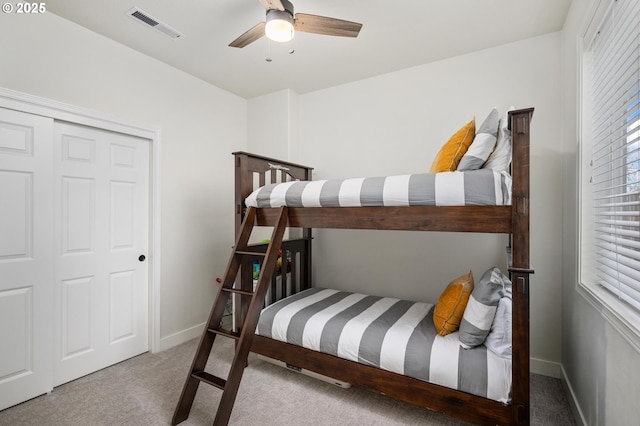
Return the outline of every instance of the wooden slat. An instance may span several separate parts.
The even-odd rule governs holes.
[[[454,232],[511,233],[511,206],[415,206],[409,207],[402,206],[398,207],[338,207],[324,208],[320,207],[306,208],[289,208],[289,227],[318,228],[358,229],[408,230]],[[278,209],[258,209],[256,213],[256,225],[265,226],[273,226],[278,213]]]
[[[232,288],[221,288],[220,291],[225,292],[247,296],[251,296],[254,294],[253,291],[240,289]]]
[[[290,173],[297,179],[310,180],[305,176],[309,170],[313,170],[313,167],[303,165],[291,162],[264,156],[249,153],[241,151],[231,153],[237,157],[245,157],[247,160],[248,169],[252,171],[265,171],[270,169],[269,164],[276,165],[280,165],[288,168]]]
[[[240,338],[240,333],[234,331],[221,328],[209,328],[208,330],[209,332],[224,336],[232,339],[237,340]]]
[[[206,383],[217,388],[224,390],[226,384],[226,380],[203,371],[199,371],[192,374],[192,378],[193,377],[198,380]]]
[[[264,257],[266,253],[262,252],[252,251],[247,250],[247,251],[238,250],[237,249],[236,254],[241,255],[251,256],[260,257]]]

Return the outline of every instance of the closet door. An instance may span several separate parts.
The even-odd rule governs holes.
[[[148,347],[148,264],[149,196],[149,140],[72,124],[56,122],[54,128],[54,195],[56,200],[55,215],[54,301],[56,306],[54,356],[54,385],[58,385],[147,351]]]
[[[52,170],[52,150],[51,138],[54,120],[0,108],[0,410],[47,392],[52,388],[51,354],[52,316],[52,195],[50,189]]]

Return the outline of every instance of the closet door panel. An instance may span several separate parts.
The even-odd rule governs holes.
[[[0,259],[11,259],[16,260],[32,258],[33,214],[33,173],[14,170],[0,170],[0,189],[2,196],[3,207],[0,211],[0,247]]]
[[[140,255],[148,256],[149,141],[112,132],[57,121],[54,128],[54,175],[55,195],[60,201],[56,211],[56,240],[61,241],[55,256],[54,291],[56,300],[60,301],[57,320],[59,330],[55,338],[54,384],[58,385],[144,352],[148,349],[148,263],[140,260]]]
[[[93,333],[94,329],[91,312],[91,306],[94,296],[94,276],[89,276],[75,279],[65,280],[62,283],[62,312],[64,313],[62,317],[62,357],[64,359],[85,353],[93,350],[95,337]]]
[[[52,389],[51,352],[51,339],[52,295],[51,278],[53,267],[52,260],[52,199],[50,187],[52,171],[52,138],[53,120],[11,110],[0,108],[0,410],[47,392]]]

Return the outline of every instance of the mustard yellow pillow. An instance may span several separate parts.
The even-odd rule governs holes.
[[[438,301],[435,306],[433,318],[436,331],[443,336],[458,330],[468,301],[471,293],[474,287],[474,282],[471,270],[470,272],[455,279],[450,283],[440,296]]]
[[[472,119],[454,134],[450,138],[441,148],[434,160],[429,171],[431,173],[453,171],[457,170],[458,165],[461,159],[467,151],[475,136],[475,119]]]

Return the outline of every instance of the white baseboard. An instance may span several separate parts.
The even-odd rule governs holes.
[[[561,379],[564,377],[562,373],[562,367],[560,363],[552,362],[544,360],[534,358],[530,358],[530,371],[533,373],[555,378],[559,378]]]
[[[159,352],[170,348],[186,342],[193,339],[201,336],[204,329],[205,323],[203,323],[192,327],[170,335],[169,336],[161,337],[157,350]]]
[[[568,401],[571,409],[574,415],[574,417],[578,426],[587,426],[587,422],[578,402],[574,391],[564,369],[561,364],[562,378],[562,384],[565,389]]]

